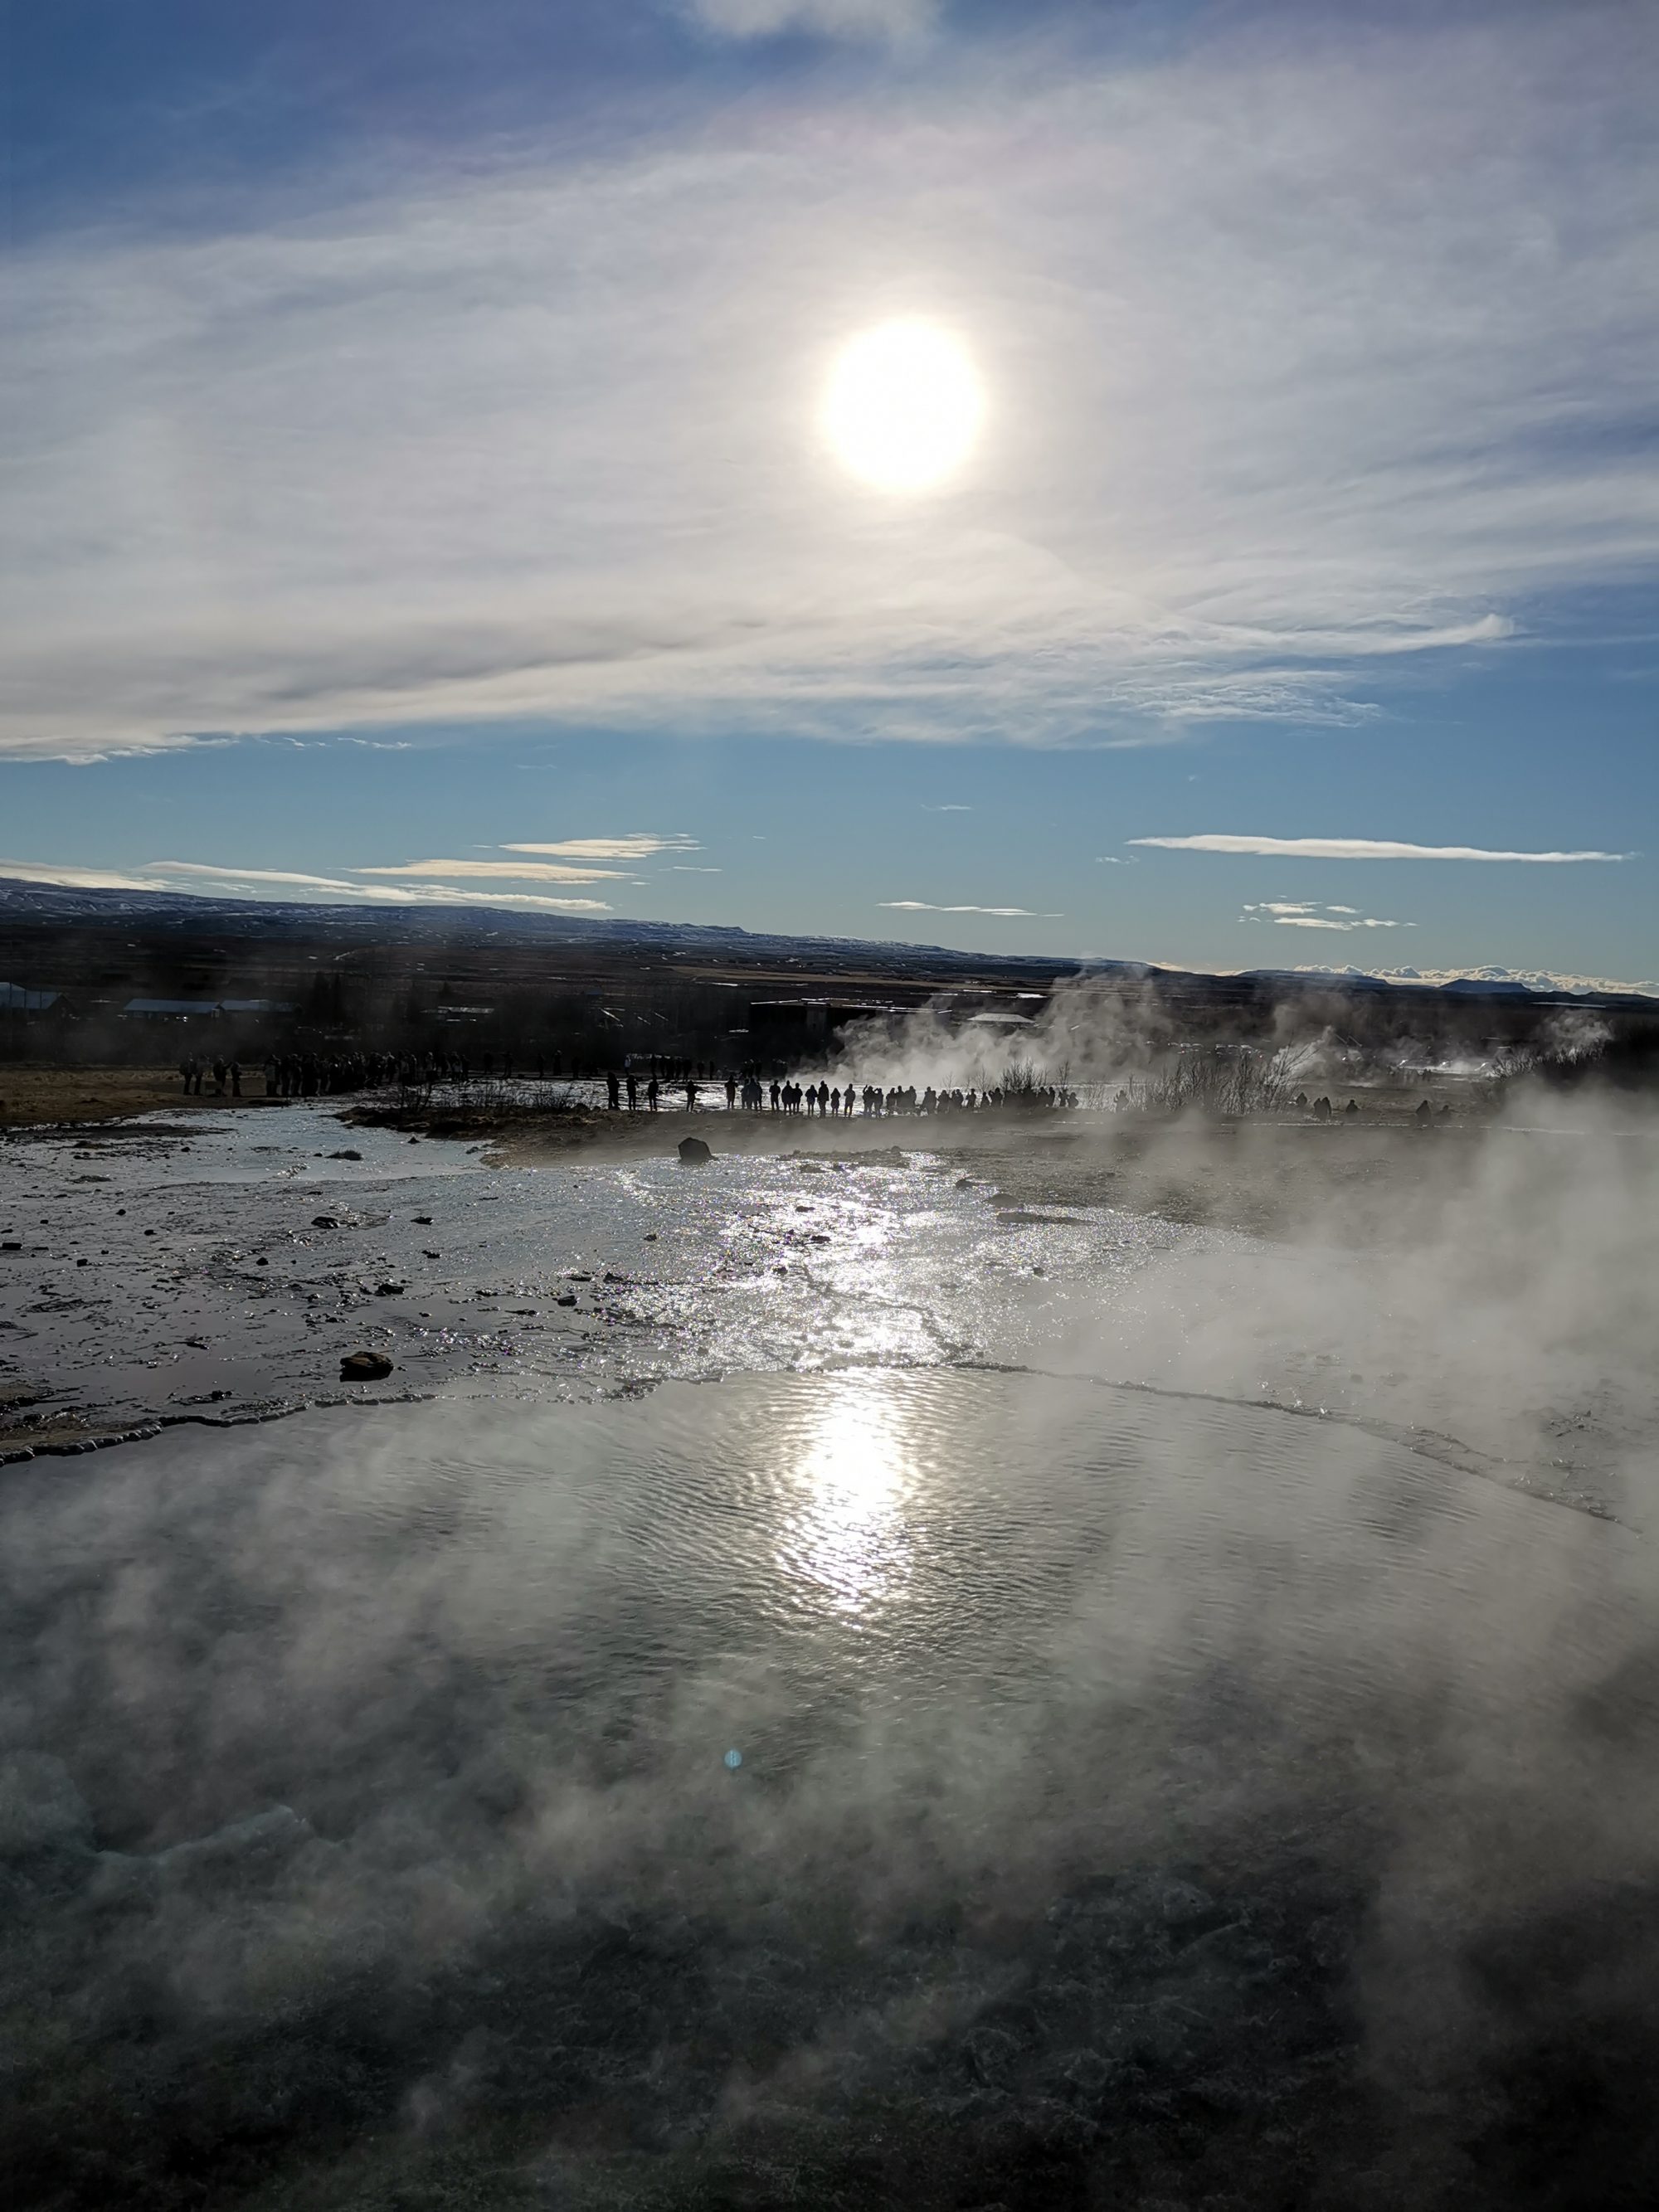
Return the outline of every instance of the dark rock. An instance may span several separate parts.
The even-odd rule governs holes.
[[[577,1304],[575,1292],[568,1291],[558,1294],[556,1303],[562,1307],[574,1307]]]
[[[349,1382],[363,1382],[384,1379],[393,1372],[393,1363],[389,1357],[378,1352],[359,1352],[343,1357],[341,1361],[340,1380]]]
[[[415,1225],[432,1225],[433,1218],[428,1216],[416,1216],[412,1218]]]
[[[678,1151],[681,1164],[684,1165],[701,1165],[709,1163],[714,1157],[706,1141],[696,1137],[686,1137],[679,1141]]]
[[[315,1228],[323,1229],[335,1229],[342,1225],[338,1217],[328,1214],[321,1214],[313,1218],[312,1225]]]
[[[349,1147],[331,1152],[328,1157],[333,1159],[350,1161],[361,1161],[363,1156],[360,1151]]]

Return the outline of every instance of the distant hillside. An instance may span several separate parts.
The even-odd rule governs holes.
[[[1073,970],[1078,963],[1070,958],[1036,959],[881,940],[775,935],[725,926],[618,919],[598,920],[498,908],[442,904],[332,904],[236,899],[181,893],[56,886],[0,878],[0,923],[35,921],[62,926],[133,924],[149,933],[258,939],[291,938],[379,943],[640,948],[706,953],[770,965],[804,955],[817,963],[844,958],[866,967],[873,958],[978,974],[994,969],[1049,975]],[[1137,969],[1141,963],[1104,963],[1103,967]]]
[[[1133,961],[997,954],[885,940],[774,934],[730,926],[569,916],[478,905],[286,902],[173,892],[58,886],[0,877],[0,979],[19,988],[99,991],[167,996],[228,991],[234,976],[252,977],[234,995],[290,998],[331,962],[374,962],[405,977],[453,969],[458,985],[489,997],[548,981],[556,973],[613,989],[671,975],[764,996],[853,986],[888,1003],[918,1005],[934,990],[1041,991],[1069,976],[1152,998],[1170,1018],[1186,1024],[1235,1022],[1241,1036],[1268,1033],[1274,1007],[1297,1008],[1300,1027],[1327,1023],[1479,1035],[1489,1014],[1496,1034],[1516,1040],[1543,1030],[1553,1010],[1602,1012],[1639,1023],[1659,1012],[1659,1000],[1630,993],[1537,987],[1509,976],[1436,978],[1294,969],[1210,974]]]

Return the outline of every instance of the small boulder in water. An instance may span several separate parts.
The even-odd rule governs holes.
[[[341,1362],[341,1380],[348,1382],[366,1382],[384,1379],[393,1372],[393,1361],[383,1353],[363,1351],[343,1356]]]
[[[700,1165],[710,1163],[713,1156],[708,1145],[700,1138],[689,1136],[680,1140],[678,1148],[680,1163],[684,1165]]]

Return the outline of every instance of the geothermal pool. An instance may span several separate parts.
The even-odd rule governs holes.
[[[140,1441],[76,1457],[17,1458],[0,1474],[0,2130],[11,2202],[67,2212],[103,2208],[844,2207],[1567,2207],[1647,2203],[1658,2155],[1659,1973],[1659,1597],[1651,1562],[1653,1289],[1637,1163],[1497,1152],[1430,1249],[1272,1247],[1097,1206],[999,1206],[993,1180],[922,1152],[816,1159],[798,1127],[774,1157],[503,1165],[296,1109],[9,1144],[0,1213],[0,1379]],[[339,1355],[368,1344],[395,1359],[383,1388],[341,1391]]]
[[[594,1403],[428,1405],[317,1413],[229,1434],[189,1429],[91,1459],[13,1467],[0,1493],[9,2157],[15,2202],[45,2205],[1353,2205],[1633,2203],[1650,2169],[1654,1902],[1646,1841],[1659,1723],[1650,1565],[1633,1532],[1462,1473],[1352,1427],[1032,1374],[878,1366],[681,1382]]]

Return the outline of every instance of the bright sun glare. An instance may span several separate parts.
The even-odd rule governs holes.
[[[918,493],[939,486],[959,469],[977,440],[985,410],[984,393],[969,353],[951,332],[921,319],[903,319],[883,324],[851,340],[839,354],[830,376],[821,419],[823,433],[838,458],[851,472],[883,491]]]

